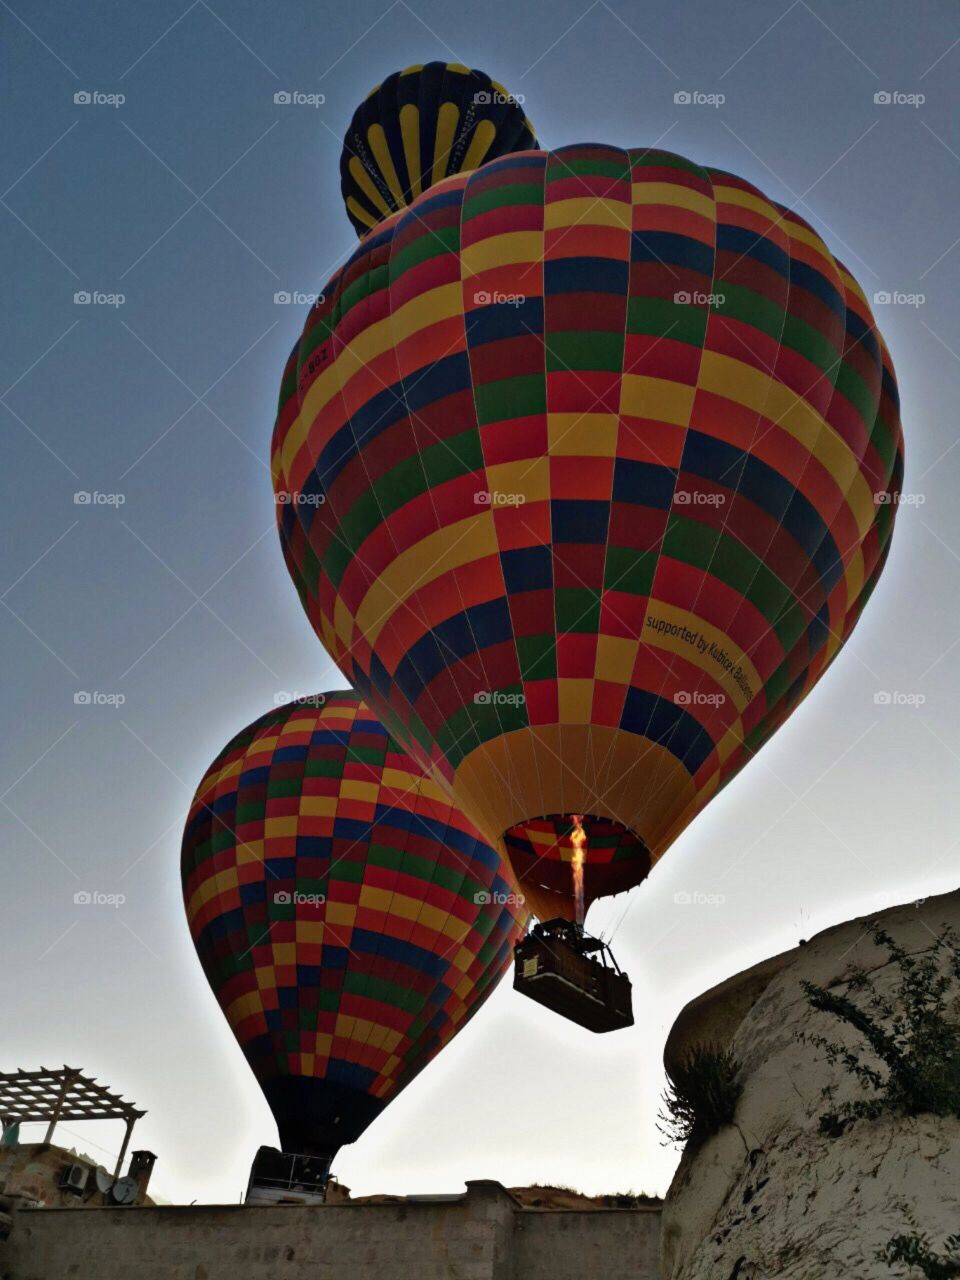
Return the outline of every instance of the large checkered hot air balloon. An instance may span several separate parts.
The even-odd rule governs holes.
[[[588,144],[505,154],[427,185],[369,230],[312,309],[285,373],[272,449],[283,552],[312,625],[345,674],[409,751],[447,787],[489,840],[507,851],[540,915],[572,912],[571,837],[586,832],[585,900],[636,884],[720,787],[735,775],[812,689],[851,633],[886,561],[902,473],[902,440],[893,367],[862,290],[809,224],[743,179],[662,150]]]
[[[459,1030],[493,990],[510,961],[528,916],[507,865],[403,751],[356,696],[340,692],[273,709],[232,739],[216,758],[197,790],[186,824],[182,852],[183,891],[189,925],[207,978],[276,1118],[284,1151],[332,1158],[340,1146],[353,1141]]]

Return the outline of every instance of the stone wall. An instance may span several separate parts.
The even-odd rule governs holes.
[[[96,1182],[97,1162],[88,1155],[47,1143],[21,1143],[12,1147],[0,1147],[0,1195],[14,1195],[23,1200],[34,1200],[44,1206],[75,1210],[111,1202],[98,1191]],[[71,1165],[80,1165],[88,1169],[88,1182],[82,1194],[75,1194],[59,1187],[59,1178],[64,1168]],[[141,1195],[140,1202],[150,1204],[154,1202],[147,1196]]]
[[[648,1208],[635,1210],[568,1211],[526,1210],[514,1216],[513,1271],[507,1273],[509,1280],[621,1280],[655,1280],[658,1275],[660,1209]]]
[[[883,1262],[878,1255],[893,1236],[917,1231],[941,1251],[946,1237],[960,1228],[960,1119],[926,1114],[905,1118],[888,1114],[853,1124],[839,1138],[821,1134],[818,1120],[826,1108],[824,1087],[836,1087],[834,1103],[867,1096],[840,1064],[831,1067],[820,1047],[798,1038],[802,1032],[855,1046],[860,1039],[836,1019],[812,1010],[800,986],[802,979],[861,1000],[850,981],[857,971],[868,972],[876,989],[889,997],[899,988],[900,970],[872,940],[867,917],[829,929],[802,946],[729,980],[691,1003],[676,1022],[664,1052],[668,1069],[697,1041],[729,1046],[741,1063],[742,1094],[733,1122],[682,1160],[664,1204],[661,1252],[662,1280],[852,1280],[891,1280],[906,1273]],[[875,913],[883,928],[910,954],[926,953],[945,925],[960,933],[960,892]],[[960,1018],[960,999],[954,999],[951,1016]]]
[[[497,1182],[472,1182],[464,1196],[444,1199],[410,1198],[398,1203],[307,1206],[208,1206],[102,1209],[79,1213],[56,1209],[14,1209],[11,1236],[0,1247],[0,1276],[14,1280],[198,1280],[576,1280],[601,1275],[606,1280],[657,1280],[658,1210],[524,1210]]]
[[[70,1209],[86,1207],[85,1199],[59,1189],[58,1179],[63,1168],[71,1164],[80,1164],[88,1169],[91,1189],[95,1189],[96,1162],[86,1155],[48,1144],[34,1143],[0,1148],[0,1194],[16,1195],[26,1199],[33,1199],[44,1205]]]

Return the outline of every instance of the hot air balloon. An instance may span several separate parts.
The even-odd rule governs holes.
[[[409,759],[361,701],[350,692],[337,692],[272,709],[231,740],[215,759],[196,792],[181,847],[183,891],[189,925],[205,974],[277,1120],[283,1151],[330,1159],[343,1144],[354,1141],[483,1004],[507,968],[528,916],[508,867],[432,781]]]
[[[897,388],[892,364],[861,288],[806,221],[741,178],[663,150],[588,144],[505,154],[435,183],[371,228],[310,313],[286,368],[272,450],[282,551],[311,623],[340,668],[422,767],[443,783],[488,840],[509,855],[537,916],[574,916],[569,837],[579,823],[588,838],[583,899],[635,886],[719,789],[736,775],[814,687],[847,640],[886,562],[903,468]]]
[[[475,169],[484,161],[537,145],[533,130],[518,102],[499,84],[483,73],[460,65],[436,62],[394,73],[372,91],[357,110],[348,129],[341,158],[341,190],[349,218],[361,237],[386,215],[410,204],[413,199],[448,175]]]

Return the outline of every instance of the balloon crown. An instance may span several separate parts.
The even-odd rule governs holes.
[[[450,174],[470,171],[498,156],[539,147],[533,127],[517,98],[483,72],[460,65],[432,62],[393,73],[371,92],[355,112],[345,137],[341,160],[341,188],[348,215],[359,237]]]

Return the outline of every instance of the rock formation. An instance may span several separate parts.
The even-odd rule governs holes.
[[[871,936],[870,921],[875,919],[911,956],[930,951],[945,926],[960,934],[960,891],[847,922],[718,986],[686,1007],[672,1030],[664,1056],[669,1071],[694,1043],[712,1042],[731,1049],[739,1060],[743,1089],[733,1121],[693,1150],[685,1152],[664,1204],[660,1271],[664,1280],[877,1280],[922,1276],[924,1271],[883,1261],[880,1255],[893,1236],[918,1234],[942,1253],[946,1238],[960,1230],[960,1118],[926,1113],[907,1117],[888,1113],[848,1125],[836,1138],[820,1132],[819,1119],[828,1108],[822,1092],[828,1086],[837,1090],[828,1107],[873,1096],[840,1064],[830,1065],[822,1048],[797,1038],[803,1033],[862,1048],[860,1035],[830,1015],[813,1009],[800,984],[803,979],[864,1004],[870,993],[849,986],[858,971],[868,973],[874,990],[889,997],[899,990],[902,972]],[[953,982],[946,1018],[960,1021],[960,983]],[[880,1065],[868,1052],[863,1061]]]

